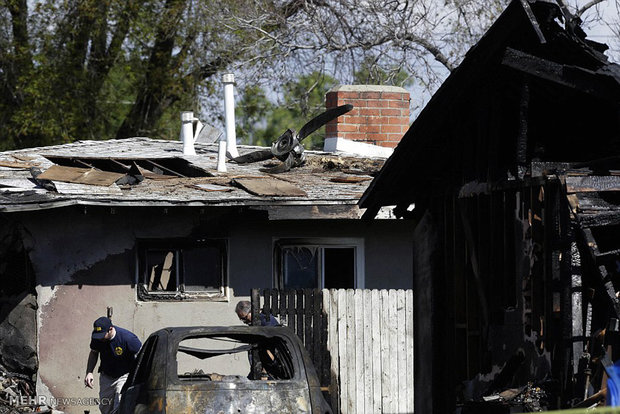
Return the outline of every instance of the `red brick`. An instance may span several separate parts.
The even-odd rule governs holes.
[[[338,118],[356,117],[360,115],[360,108],[356,107],[355,107],[350,111],[348,112],[344,115]]]
[[[404,100],[403,93],[397,92],[383,92],[381,96],[382,99],[391,100]],[[408,101],[408,96],[407,99]]]
[[[359,110],[359,114],[363,116],[379,116],[380,114],[380,109],[362,108]]]
[[[379,92],[361,92],[360,95],[361,98],[368,99],[380,99],[381,97],[381,93]]]
[[[400,117],[401,115],[401,109],[389,108],[383,108],[385,109],[381,109],[381,115],[386,116],[390,116],[395,117],[393,116]]]
[[[381,126],[379,125],[360,125],[359,128],[359,132],[368,133],[377,133],[381,132]]]
[[[337,125],[335,124],[327,124],[325,128],[326,128],[326,133],[337,133],[338,131]]]
[[[390,117],[388,123],[391,125],[409,125],[409,119],[404,117]]]
[[[360,93],[358,92],[344,91],[338,91],[336,92],[339,100],[342,99],[359,99],[360,97]]]
[[[373,125],[380,124],[388,124],[389,122],[389,117],[375,116],[369,116],[366,118],[366,122],[369,124],[375,124]]]
[[[409,95],[408,93],[394,92],[383,92],[381,95],[381,99],[392,99],[398,101],[408,101],[409,99]]]
[[[404,133],[395,133],[391,134],[386,134],[388,135],[387,140],[390,141],[400,141],[404,135]]]
[[[359,125],[355,124],[338,124],[337,127],[337,131],[340,132],[358,132],[359,130]]]
[[[398,133],[402,132],[400,126],[386,125],[382,125],[381,130],[382,132],[389,133]]]
[[[367,119],[366,117],[356,116],[350,116],[346,115],[338,118],[338,119],[342,118],[343,119],[343,123],[358,124],[365,124],[367,123]]]
[[[379,145],[383,147],[387,147],[394,148],[398,145],[399,142],[389,141],[384,141],[379,144]]]
[[[409,108],[409,102],[407,101],[389,101],[388,100],[389,104],[388,106],[392,108]]]
[[[368,103],[368,107],[379,108],[383,108],[388,107],[388,101],[384,100],[369,100]]]

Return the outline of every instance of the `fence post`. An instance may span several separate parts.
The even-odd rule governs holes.
[[[251,321],[251,325],[254,326],[260,325],[260,320],[259,316],[260,312],[260,293],[259,289],[251,289],[251,308],[252,314]],[[253,378],[260,378],[262,368],[258,362],[259,358],[258,351],[253,349],[251,352],[252,359],[251,357],[252,364],[251,365],[252,374]]]

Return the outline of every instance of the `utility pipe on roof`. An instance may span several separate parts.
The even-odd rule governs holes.
[[[224,138],[220,138],[218,144],[218,152],[217,171],[220,172],[226,172],[227,170],[225,162],[226,160],[226,150],[227,144],[225,139]]]
[[[227,147],[227,155],[232,158],[235,158],[239,156],[236,144],[235,119],[234,106],[234,74],[228,73],[223,75],[224,91],[225,119],[225,123]]]
[[[194,144],[194,134],[193,123],[194,119],[193,112],[189,111],[182,111],[181,114],[181,120],[182,124],[181,133],[181,139],[183,143],[183,155],[196,155]]]

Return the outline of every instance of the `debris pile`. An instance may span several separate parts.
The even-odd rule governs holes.
[[[338,156],[327,155],[323,156],[309,157],[306,163],[307,166],[314,168],[316,172],[327,171],[343,171],[341,172],[357,175],[366,175],[375,176],[382,167],[385,161],[384,159],[374,159],[366,158],[362,159],[354,157]]]
[[[0,414],[10,414],[28,412],[51,413],[52,409],[48,406],[40,403],[35,394],[35,386],[28,376],[20,374],[7,372],[0,368]]]
[[[518,388],[513,388],[488,396],[483,397],[484,402],[496,401],[507,405],[520,407],[527,412],[542,412],[546,404],[547,394],[539,387],[535,386],[529,382],[526,386]]]
[[[516,412],[540,412],[547,411],[549,407],[549,396],[553,394],[548,388],[553,387],[553,383],[544,383],[538,386],[530,381],[527,385],[515,388],[510,388],[484,396],[475,400],[465,402],[459,405],[456,412],[459,414],[509,413]]]

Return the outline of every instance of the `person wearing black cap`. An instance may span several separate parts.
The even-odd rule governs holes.
[[[142,344],[135,334],[123,328],[113,325],[110,319],[106,317],[100,317],[94,322],[90,345],[90,350],[84,382],[86,387],[93,388],[94,379],[93,372],[99,356],[101,356],[101,361],[99,369],[100,375],[100,389],[99,393],[100,403],[99,407],[102,414],[113,413],[117,411],[120,401],[120,394],[136,355]]]

